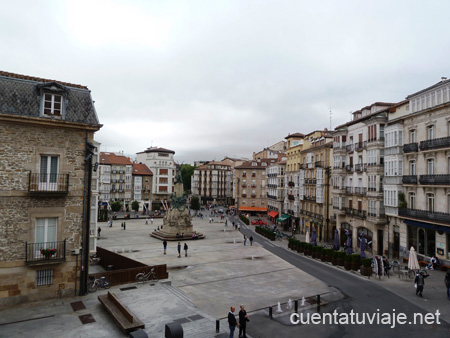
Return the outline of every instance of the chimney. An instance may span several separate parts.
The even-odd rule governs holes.
[[[443,82],[447,80],[447,77],[441,77],[441,82]]]

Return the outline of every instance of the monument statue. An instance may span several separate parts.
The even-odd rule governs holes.
[[[151,236],[161,239],[170,240],[190,239],[194,238],[199,239],[204,238],[204,235],[198,233],[193,230],[192,219],[187,207],[186,209],[187,201],[187,196],[184,195],[183,182],[181,172],[182,165],[176,164],[176,173],[174,183],[174,192],[170,197],[170,206],[165,215],[163,221],[163,225],[160,230],[152,232]]]

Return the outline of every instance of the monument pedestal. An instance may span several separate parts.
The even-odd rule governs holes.
[[[174,208],[169,210],[163,220],[163,226],[161,230],[158,230],[151,233],[151,236],[162,240],[173,241],[187,240],[198,239],[202,239],[206,236],[193,230],[192,220],[188,210],[187,209],[181,210]],[[193,233],[197,235],[197,238],[193,237]]]

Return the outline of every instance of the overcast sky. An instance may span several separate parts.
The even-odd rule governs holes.
[[[54,1],[0,1],[0,70],[85,85],[91,90],[102,128],[95,136],[102,145],[102,151],[123,151],[128,154],[135,154],[153,145],[174,150],[176,161],[191,163],[195,160],[220,160],[225,156],[250,157],[252,153],[280,141],[290,133],[311,131],[330,127],[330,107],[332,112],[331,128],[350,120],[350,112],[378,101],[399,102],[408,95],[438,82],[442,76],[450,76],[449,66],[450,46],[450,1],[281,1],[210,0],[198,1],[102,1],[98,0]]]

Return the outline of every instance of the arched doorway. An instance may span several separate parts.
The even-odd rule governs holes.
[[[347,238],[346,234],[345,233],[347,229],[352,237],[353,227],[348,223],[344,223],[346,222],[342,223],[341,222],[340,235],[340,245],[343,246]]]

